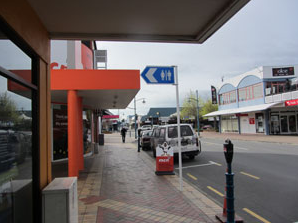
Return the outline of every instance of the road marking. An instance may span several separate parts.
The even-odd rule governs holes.
[[[235,149],[238,149],[248,151],[249,149],[241,147],[235,147]]]
[[[213,165],[221,166],[223,165],[218,163],[211,161],[208,162],[215,164]]]
[[[206,164],[202,164],[190,166],[182,167],[182,169],[192,168],[197,167],[207,166],[214,165],[221,166],[221,164],[211,161],[208,161],[210,162]],[[178,169],[180,168],[175,168]]]
[[[198,179],[194,176],[188,173],[187,174],[188,176],[194,180],[196,180]]]
[[[242,174],[248,176],[252,178],[260,180],[259,179],[261,178],[244,172],[239,172]]]
[[[267,220],[257,214],[250,210],[246,208],[243,208],[243,210],[256,218],[261,221],[265,223],[269,223],[271,222]]]
[[[207,186],[207,188],[217,194],[222,197],[224,197],[224,194],[223,194],[210,186]]]
[[[209,142],[205,142],[203,143],[216,145],[223,146],[223,144]],[[248,151],[249,149],[241,147],[235,147],[235,149],[238,149]]]

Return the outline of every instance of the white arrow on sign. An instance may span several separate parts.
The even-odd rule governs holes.
[[[153,75],[157,69],[158,68],[150,68],[146,74],[145,75],[151,83],[157,83],[157,81],[154,77]]]

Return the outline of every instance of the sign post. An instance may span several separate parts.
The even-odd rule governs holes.
[[[177,65],[176,67],[175,65],[174,70],[174,71],[176,79],[176,84],[175,82],[176,88],[176,100],[177,108],[176,106],[177,120],[177,124],[178,142],[179,160],[179,177],[180,191],[184,190],[183,189],[182,171],[182,161],[181,144],[181,137],[180,120],[180,114],[179,97],[178,79]]]
[[[171,84],[176,86],[176,101],[177,107],[176,111],[177,115],[177,119],[178,139],[179,161],[179,175],[180,187],[180,191],[182,191],[182,158],[181,149],[180,116],[179,95],[178,81],[178,77],[177,66],[148,66],[142,71],[141,76],[147,84]],[[156,163],[157,167],[158,167],[156,172],[158,172],[158,170],[160,163]],[[160,159],[156,159],[156,162],[159,162]],[[156,148],[157,154],[159,149],[159,148]],[[162,146],[158,145],[158,147]]]

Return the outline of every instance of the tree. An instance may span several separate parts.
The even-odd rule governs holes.
[[[12,126],[19,122],[19,115],[16,109],[17,109],[17,107],[15,103],[9,96],[6,91],[5,93],[0,94],[0,110],[1,124],[7,126]]]
[[[197,118],[197,101],[196,94],[194,91],[190,91],[187,95],[183,102],[183,104],[181,112],[181,117],[185,119],[185,118],[189,118],[194,117],[196,120]],[[200,111],[201,111],[201,106],[203,103],[203,101],[201,97],[198,98]],[[201,113],[200,116],[201,118]]]
[[[200,111],[200,115],[204,116],[205,115],[211,112],[219,110],[218,109],[218,105],[216,104],[212,104],[212,100],[210,99],[209,99],[205,101],[201,110]]]

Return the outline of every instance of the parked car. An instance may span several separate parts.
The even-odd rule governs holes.
[[[141,130],[143,131],[146,130],[151,130],[152,126],[150,125],[145,125],[141,126]]]
[[[151,147],[153,152],[153,156],[156,157],[156,147],[161,144],[165,142],[167,142],[172,148],[173,146],[174,155],[178,155],[179,151],[178,150],[178,133],[177,124],[172,124],[170,125],[164,125],[154,129],[152,134],[151,141]],[[182,155],[188,156],[190,160],[191,159],[194,159],[201,151],[201,143],[196,133],[190,124],[181,124],[180,128],[181,132],[181,149]]]
[[[143,131],[141,135],[141,141],[140,141],[142,149],[145,150],[151,149],[150,142],[150,141],[152,134],[153,130],[145,130],[147,131]]]
[[[212,125],[205,125],[201,128],[204,130],[209,130],[213,128]]]

